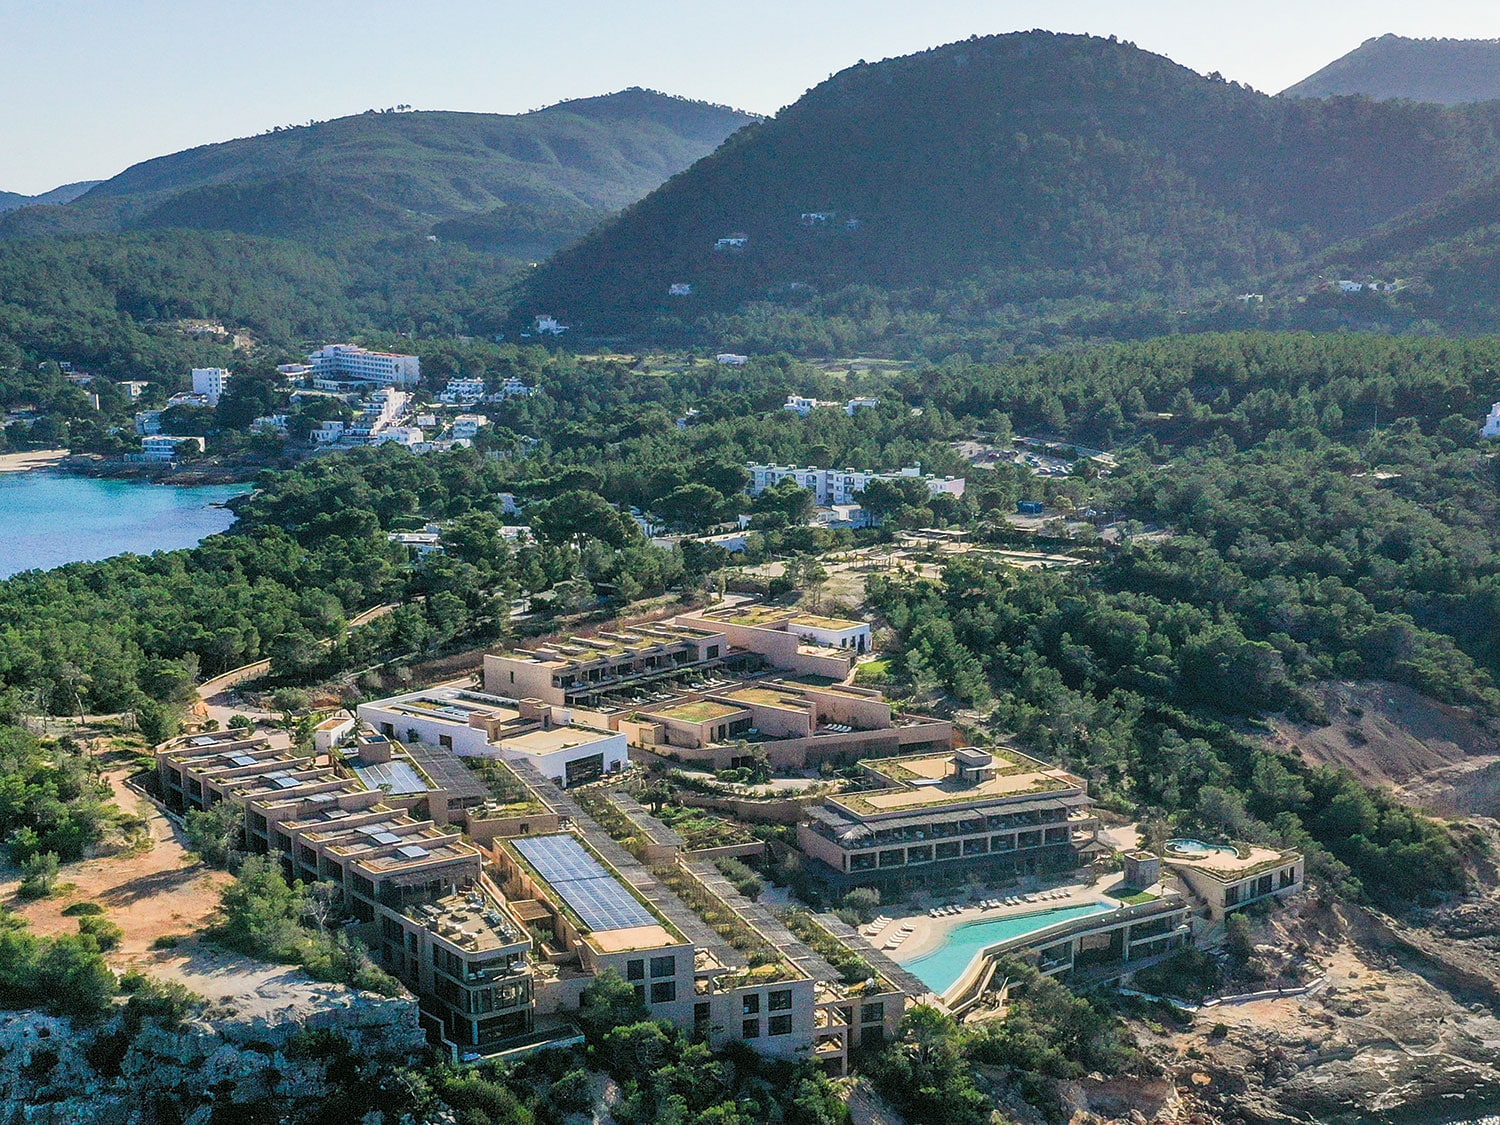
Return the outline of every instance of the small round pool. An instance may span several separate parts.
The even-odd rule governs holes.
[[[1166,846],[1168,851],[1184,857],[1205,857],[1215,854],[1221,854],[1237,858],[1238,852],[1235,847],[1227,845],[1211,845],[1198,840],[1183,838],[1167,840]]]

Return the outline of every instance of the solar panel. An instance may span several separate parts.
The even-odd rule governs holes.
[[[356,831],[361,834],[372,837],[386,832],[385,826],[378,825],[367,825],[357,826]]]
[[[256,760],[253,756],[241,753],[230,755],[229,761],[236,766],[246,766],[255,764]]]
[[[426,849],[416,845],[405,845],[397,849],[398,854],[411,859],[427,857],[431,853]]]
[[[374,842],[384,845],[397,843],[402,837],[390,832],[380,832],[375,834],[372,838]]]
[[[557,892],[591,931],[606,931],[657,925],[655,916],[570,835],[552,835],[515,840],[513,845]]]

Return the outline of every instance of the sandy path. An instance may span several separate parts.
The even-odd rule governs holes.
[[[111,960],[130,960],[147,954],[156,938],[201,930],[218,905],[220,889],[232,880],[227,873],[208,868],[187,852],[173,822],[124,783],[135,768],[134,764],[111,767],[104,775],[114,792],[116,802],[124,811],[141,813],[146,818],[151,842],[149,850],[100,856],[63,866],[58,884],[74,888],[30,903],[17,899],[18,877],[0,878],[0,901],[28,921],[38,934],[75,933],[78,919],[62,915],[62,910],[74,902],[93,901],[105,907],[106,917],[122,927],[125,936]]]

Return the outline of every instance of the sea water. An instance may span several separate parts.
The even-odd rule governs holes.
[[[141,554],[193,546],[208,536],[226,530],[234,520],[231,512],[217,505],[249,490],[249,485],[171,486],[128,480],[104,480],[45,470],[0,474],[0,579],[33,568],[50,569],[70,562],[98,560],[126,552]]]

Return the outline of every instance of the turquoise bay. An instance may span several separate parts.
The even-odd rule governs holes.
[[[0,474],[0,579],[33,568],[48,569],[71,562],[98,560],[126,552],[142,554],[193,546],[207,536],[226,530],[234,520],[231,512],[217,505],[250,489],[247,485],[185,487],[116,480],[102,480],[43,470]]]

